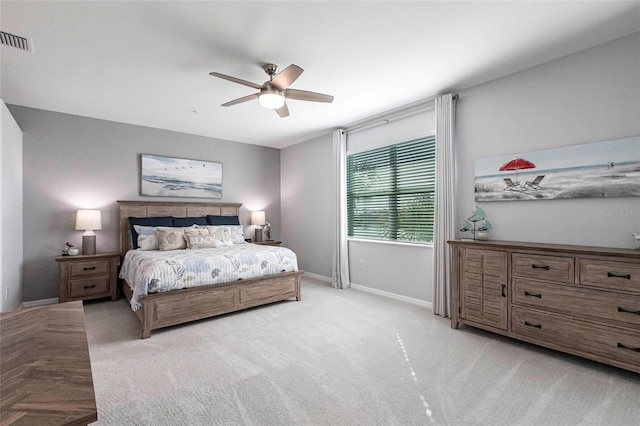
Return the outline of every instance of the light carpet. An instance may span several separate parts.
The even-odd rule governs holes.
[[[425,308],[357,290],[337,290],[320,281],[304,277],[301,301],[288,301],[152,332],[151,339],[140,340],[140,324],[125,300],[84,303],[98,412],[98,425],[582,425],[640,425],[640,375],[466,327],[452,331],[449,321],[433,315]]]

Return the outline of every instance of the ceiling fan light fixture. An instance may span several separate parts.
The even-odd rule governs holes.
[[[285,98],[282,92],[276,89],[270,88],[264,88],[260,90],[259,101],[260,105],[265,108],[272,109],[278,109],[282,107],[285,103]]]

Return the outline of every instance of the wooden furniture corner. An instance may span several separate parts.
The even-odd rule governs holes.
[[[272,246],[279,246],[283,243],[281,241],[269,240],[263,240],[265,241],[258,242],[254,242],[254,244]]]
[[[0,384],[0,425],[84,425],[97,421],[97,411],[82,301],[75,301],[14,311],[0,314]]]

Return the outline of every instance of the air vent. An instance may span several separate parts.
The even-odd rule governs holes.
[[[31,51],[30,46],[29,40],[26,38],[8,33],[0,30],[0,41],[2,45],[13,47],[23,50],[27,51]]]

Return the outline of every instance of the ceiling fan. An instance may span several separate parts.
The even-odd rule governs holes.
[[[293,89],[288,88],[305,71],[299,66],[292,64],[277,74],[277,65],[268,63],[261,66],[269,76],[269,80],[261,85],[223,74],[211,71],[210,75],[234,82],[240,84],[259,90],[259,92],[233,100],[221,105],[227,107],[252,100],[257,99],[263,107],[275,110],[280,117],[287,117],[289,113],[285,99],[332,103],[333,96],[315,92]]]

